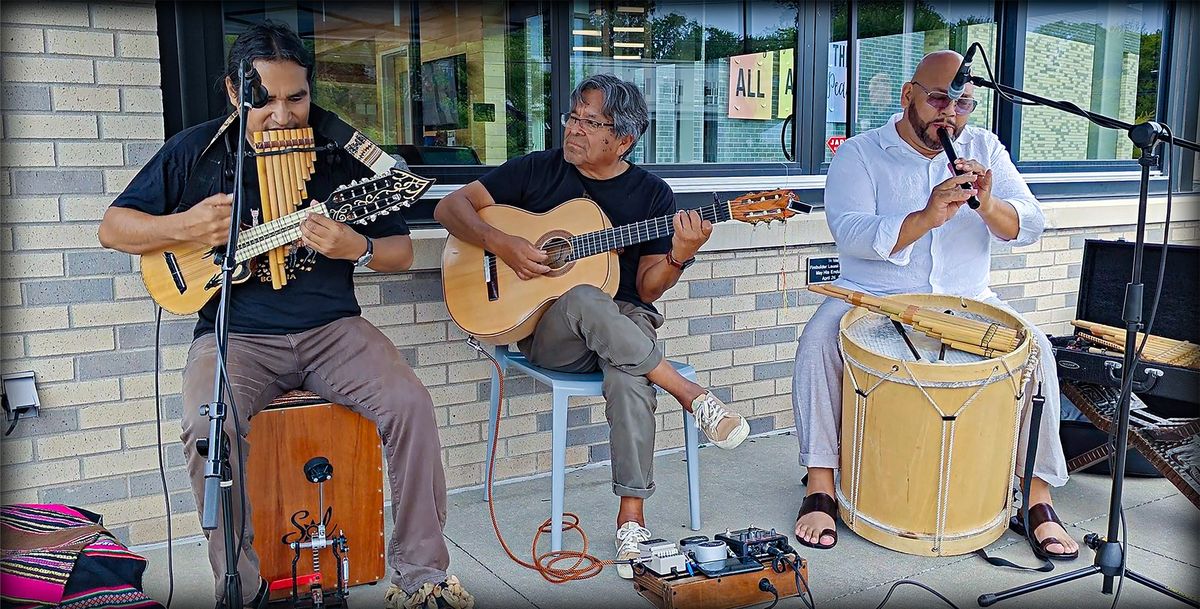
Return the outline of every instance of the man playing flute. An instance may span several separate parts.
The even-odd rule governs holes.
[[[829,169],[825,193],[826,218],[840,255],[841,275],[834,285],[872,294],[935,293],[967,297],[1007,308],[989,287],[991,242],[1022,246],[1037,242],[1046,224],[1042,210],[995,134],[966,124],[977,103],[970,83],[958,100],[948,97],[946,90],[963,58],[953,51],[938,51],[925,56],[900,94],[903,111],[882,126],[847,139],[836,152]],[[831,548],[837,543],[834,471],[838,468],[843,366],[837,343],[839,321],[852,305],[830,297],[819,306],[799,339],[793,379],[793,404],[800,447],[799,463],[808,469],[807,491],[794,529],[799,542],[812,548]],[[1067,469],[1059,437],[1060,396],[1052,347],[1044,333],[1028,322],[1040,354],[1040,370],[1024,393],[1032,397],[1040,381],[1046,401],[1040,421],[1030,422],[1028,407],[1024,410],[1016,472],[1022,472],[1029,424],[1039,425],[1039,440],[1028,502],[1033,533],[1043,557],[1062,560],[1076,559],[1079,549],[1053,511],[1050,489],[1067,483]],[[940,127],[950,133],[960,157],[956,164],[960,177],[952,172],[937,132]],[[979,208],[962,207],[973,194],[979,201]]]

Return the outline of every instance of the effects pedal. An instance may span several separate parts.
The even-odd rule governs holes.
[[[662,576],[667,576],[687,573],[687,559],[679,550],[676,544],[663,539],[653,539],[638,544],[640,555],[637,561],[653,573]]]
[[[758,557],[776,553],[786,553],[794,551],[789,544],[786,536],[778,533],[773,529],[769,531],[755,527],[749,527],[744,529],[737,530],[715,535],[715,539],[726,543],[735,556],[744,557]]]

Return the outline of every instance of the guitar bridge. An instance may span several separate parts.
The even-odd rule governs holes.
[[[172,279],[179,293],[184,294],[187,288],[186,282],[180,269],[175,255],[168,251],[164,253],[165,263],[170,273]]]
[[[489,301],[495,301],[499,299],[498,287],[498,283],[496,275],[496,255],[490,252],[485,251],[483,258],[483,273],[485,280],[485,284]]]

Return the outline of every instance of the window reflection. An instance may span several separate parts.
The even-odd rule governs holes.
[[[270,18],[290,24],[312,49],[316,60],[314,101],[341,116],[388,151],[404,156],[412,164],[499,164],[512,157],[547,148],[556,119],[549,107],[549,2],[448,2],[430,0],[381,2],[224,2],[227,47],[246,25]]]
[[[1067,3],[1029,3],[1023,74],[1018,88],[1053,99],[1070,101],[1084,109],[1132,123],[1155,119],[1163,5],[1156,2],[1127,2],[1096,5]],[[1127,136],[1120,131],[1098,127],[1086,120],[1050,108],[1026,107],[1020,109],[1020,122],[1018,156],[1023,161],[1131,159],[1136,152]]]
[[[637,163],[743,163],[785,161],[779,139],[783,121],[793,110],[793,55],[796,37],[796,8],[793,2],[689,2],[620,0],[616,2],[576,0],[572,6],[570,77],[573,86],[592,74],[610,72],[637,84],[645,92],[652,123],[629,157]]]
[[[923,56],[931,52],[950,48],[963,53],[975,42],[980,42],[990,58],[994,58],[997,32],[992,1],[916,1],[886,0],[857,5],[857,37],[855,62],[853,133],[857,134],[886,124],[895,113],[900,112],[900,92]],[[849,12],[845,2],[836,2],[832,7],[826,123],[827,143],[824,156],[827,163],[832,157],[832,146],[828,138],[847,135],[847,45]],[[969,118],[967,123],[990,130],[994,110],[990,90],[977,87],[973,94],[980,102]],[[983,74],[983,62],[977,59],[973,73]],[[945,87],[950,83],[930,83],[930,86]]]

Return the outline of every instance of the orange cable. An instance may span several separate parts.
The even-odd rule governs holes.
[[[539,554],[537,550],[538,542],[543,534],[552,532],[552,519],[548,518],[539,526],[533,539],[531,550],[533,562],[528,562],[515,555],[506,542],[499,528],[494,505],[493,485],[496,448],[499,442],[499,431],[504,399],[504,376],[496,359],[479,345],[471,345],[486,356],[496,368],[498,381],[498,398],[496,422],[492,431],[494,440],[489,456],[488,475],[485,482],[492,525],[498,540],[508,557],[518,565],[537,572],[548,582],[558,584],[591,578],[599,574],[605,566],[625,562],[612,560],[602,560],[587,552],[589,543],[578,516],[571,512],[563,512],[563,532],[574,530],[580,534],[583,546],[582,551],[566,550],[553,551]],[[567,567],[557,567],[558,563],[574,559],[574,563]]]

